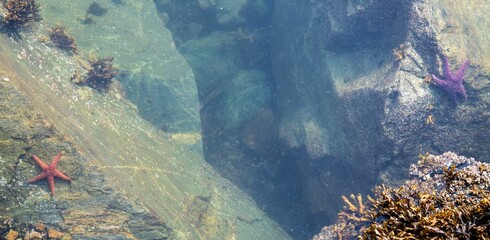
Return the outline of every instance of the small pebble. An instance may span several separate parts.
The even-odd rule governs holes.
[[[18,234],[18,232],[11,229],[10,229],[8,233],[5,237],[5,239],[10,240],[15,240],[17,238]]]
[[[36,231],[33,230],[31,231],[26,232],[25,237],[24,235],[24,240],[41,240],[43,238],[42,234]]]
[[[64,234],[61,232],[50,228],[48,231],[49,240],[50,239],[61,239]]]
[[[36,229],[40,231],[44,231],[46,227],[43,223],[38,223],[36,227]]]

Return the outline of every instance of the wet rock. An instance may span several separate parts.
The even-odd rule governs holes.
[[[13,240],[17,239],[18,234],[19,235],[17,231],[10,229],[6,236],[5,235],[5,239],[9,240]]]
[[[90,2],[85,3],[79,2],[75,3],[70,1],[54,3],[49,1],[39,1],[44,7],[41,12],[45,17],[46,24],[62,24],[72,35],[76,40],[79,50],[87,53],[91,52],[100,58],[114,57],[113,64],[121,70],[115,79],[119,80],[123,86],[126,97],[136,104],[140,115],[156,126],[166,131],[173,132],[200,132],[199,110],[195,80],[189,65],[176,49],[171,35],[159,18],[153,1],[145,1],[127,1],[122,5],[104,5],[107,11],[104,15],[95,17],[94,23],[87,25],[74,20],[86,16],[82,10],[90,7]]]
[[[268,109],[260,109],[255,117],[250,121],[244,124],[245,127],[241,135],[241,142],[248,148],[260,156],[273,159],[277,153],[281,151],[281,142],[278,137],[278,133],[276,128],[270,126],[275,125],[276,119],[272,111]]]
[[[0,119],[3,124],[0,130],[0,136],[11,139],[8,141],[1,141],[1,147],[0,158],[3,166],[13,166],[9,168],[1,167],[4,179],[9,179],[1,190],[7,192],[0,204],[1,213],[16,216],[20,221],[27,222],[44,221],[53,226],[61,227],[79,236],[97,236],[104,239],[103,234],[113,234],[115,229],[122,229],[127,220],[134,220],[130,213],[134,207],[128,204],[124,205],[124,214],[113,214],[109,211],[100,216],[97,206],[107,206],[108,200],[112,199],[111,208],[123,207],[123,202],[116,203],[116,199],[121,197],[114,195],[114,189],[106,190],[105,195],[87,194],[87,192],[98,191],[90,188],[100,189],[106,183],[101,173],[95,173],[93,167],[80,165],[83,161],[73,151],[73,147],[42,118],[31,106],[21,94],[8,83],[2,83],[0,97],[11,100],[4,103],[0,111],[4,113]],[[49,190],[46,184],[27,185],[26,181],[36,175],[34,163],[26,149],[30,149],[38,155],[42,156],[42,149],[53,151],[64,148],[67,152],[58,165],[66,173],[77,183],[84,183],[72,189],[68,194],[68,185],[56,181],[57,197],[54,202],[49,200]],[[51,227],[47,229],[44,224],[38,224],[35,228],[26,232],[26,239],[44,239],[44,235],[60,239],[61,233]],[[77,232],[74,227],[82,228],[85,221],[92,222],[89,232]],[[9,132],[23,132],[16,138],[9,138]],[[85,215],[75,214],[79,208],[84,209]],[[139,227],[148,223],[140,222],[131,227]],[[105,225],[103,223],[105,219],[109,219],[109,223]],[[93,174],[83,176],[86,171]],[[125,227],[130,231],[131,225]],[[136,230],[131,234],[138,234]]]
[[[240,69],[234,60],[238,57],[238,52],[232,50],[238,48],[235,37],[232,33],[226,32],[214,32],[208,36],[195,40],[191,40],[180,46],[180,50],[187,60],[196,74],[196,83],[199,90],[199,98],[201,105],[206,105],[221,95],[226,89],[230,81]]]
[[[227,25],[236,24],[244,21],[245,20],[241,15],[240,17],[240,12],[247,2],[247,0],[219,0],[217,1],[216,2],[215,8],[217,11],[217,22],[221,25]]]
[[[302,161],[305,186],[318,182],[318,164],[330,165],[345,164],[364,173],[349,179],[355,182],[402,182],[407,175],[406,170],[420,152],[440,153],[449,150],[488,161],[490,126],[488,109],[489,63],[482,53],[490,53],[487,32],[478,30],[488,28],[490,21],[483,18],[489,6],[479,2],[454,5],[445,2],[411,1],[311,1],[307,4],[299,1],[277,1],[275,5],[273,51],[273,61],[274,75],[278,82],[278,103],[280,115],[280,136],[289,146],[303,150],[311,159]],[[449,57],[452,66],[458,66],[467,58],[472,62],[465,76],[465,86],[469,96],[467,102],[457,105],[435,86],[424,82],[424,78],[430,73],[440,73],[442,55]],[[340,196],[338,189],[327,182],[315,185],[332,195]],[[402,58],[393,56],[393,49],[403,49]],[[310,198],[323,198],[326,202],[328,197],[316,194]],[[322,211],[320,205],[315,205],[310,211]],[[325,168],[319,176],[326,175],[331,171]]]
[[[230,29],[247,26],[257,26],[262,28],[267,24],[271,14],[273,6],[272,2],[263,0],[174,0],[161,0],[155,1],[159,14],[160,18],[164,21],[166,26],[172,33],[177,46],[178,46],[190,40],[206,36],[215,31],[230,31]]]
[[[266,83],[265,74],[256,70],[251,70],[249,71],[242,71],[236,74],[236,75],[231,81],[230,86],[226,89],[224,94],[223,119],[226,120],[222,123],[228,128],[235,128],[243,125],[245,122],[255,118],[260,110],[268,107],[271,102],[271,92]]]
[[[303,224],[303,209],[298,205],[299,199],[294,192],[298,183],[293,179],[297,171],[294,167],[290,168],[297,159],[293,157],[286,157],[287,151],[279,139],[272,109],[274,93],[273,87],[268,70],[268,55],[266,27],[261,29],[239,28],[232,31],[215,31],[208,35],[193,39],[181,44],[179,48],[193,69],[198,86],[202,120],[204,152],[206,160],[223,176],[230,180],[253,197],[257,204],[281,224],[283,228],[297,228],[298,224]],[[288,179],[283,179],[284,172],[288,172]],[[275,204],[269,204],[277,199],[282,199]],[[214,226],[205,231],[214,232]],[[285,216],[296,215],[293,219]],[[293,234],[304,234],[298,231]]]
[[[2,239],[13,240],[23,239],[26,240],[46,240],[50,239],[63,240],[68,240],[72,239],[70,235],[57,230],[53,228],[48,228],[43,222],[39,222],[35,225],[31,223],[27,222],[20,222],[16,220],[9,217],[0,216],[0,236]],[[8,230],[8,233],[5,231]]]

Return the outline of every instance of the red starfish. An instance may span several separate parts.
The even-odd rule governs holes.
[[[38,181],[42,179],[47,178],[51,193],[52,196],[54,196],[55,192],[54,177],[57,177],[67,181],[71,181],[71,179],[56,169],[56,166],[62,155],[60,151],[53,159],[53,160],[50,165],[48,165],[35,155],[32,155],[32,157],[42,169],[42,172],[38,175],[30,180],[29,183],[32,183]]]

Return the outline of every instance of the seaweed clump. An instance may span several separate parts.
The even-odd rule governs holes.
[[[90,14],[96,16],[102,16],[106,14],[108,10],[108,8],[105,8],[101,6],[101,5],[94,1],[94,2],[91,3],[86,11],[87,15]]]
[[[83,78],[79,77],[76,73],[76,76],[71,79],[78,84],[85,84],[97,90],[102,91],[107,91],[112,82],[113,77],[118,76],[118,71],[113,65],[113,57],[101,58],[95,57],[94,55],[90,55],[88,60],[89,64],[86,67],[87,71],[87,75]]]
[[[75,53],[77,52],[77,46],[75,42],[74,38],[66,33],[64,27],[57,25],[51,29],[49,33],[50,41],[57,47],[63,50],[68,51]]]
[[[325,227],[322,232],[314,237],[315,240],[332,239],[490,239],[490,186],[490,164],[482,163],[449,152],[439,156],[423,155],[417,165],[412,165],[410,173],[416,177],[398,188],[379,186],[374,190],[374,198],[369,197],[367,202],[363,201],[361,195],[346,197],[342,197],[345,203],[344,210],[340,212],[337,222],[333,225]]]
[[[9,29],[16,29],[22,27],[31,22],[40,21],[41,17],[39,13],[39,5],[33,0],[8,0],[3,2],[3,8],[4,8],[2,22],[5,27]]]

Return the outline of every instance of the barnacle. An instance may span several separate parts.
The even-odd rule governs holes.
[[[406,48],[407,50],[408,46],[404,44],[400,44],[399,47],[393,49],[392,51],[393,57],[394,57],[396,61],[400,61],[405,58],[406,52]]]
[[[433,125],[434,123],[434,118],[432,114],[431,114],[427,116],[426,120],[426,124],[429,125]]]

